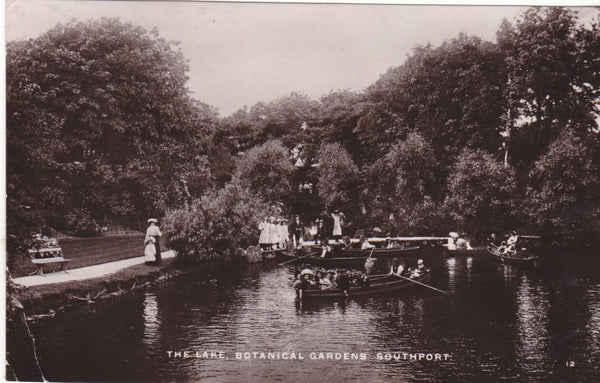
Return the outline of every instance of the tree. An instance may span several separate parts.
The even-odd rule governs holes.
[[[387,135],[382,139],[392,143],[397,139],[403,139],[409,131],[416,131],[431,143],[432,148],[441,165],[449,168],[464,147],[485,149],[491,152],[501,146],[498,131],[504,111],[503,89],[506,82],[504,58],[501,51],[492,43],[483,41],[479,38],[460,34],[457,38],[446,41],[439,47],[423,46],[416,48],[403,65],[391,69],[367,90],[367,100],[385,105],[389,115],[395,117],[381,120],[384,126],[379,128],[397,133],[391,141]]]
[[[541,156],[529,174],[530,180],[526,195],[527,199],[525,204],[532,225],[540,228],[542,232],[549,233],[593,234],[597,236],[600,231],[600,179],[598,169],[591,160],[589,151],[583,144],[581,139],[570,129],[566,129],[549,147],[547,152]]]
[[[358,192],[359,172],[358,168],[347,151],[337,143],[323,145],[319,150],[318,163],[318,171],[319,175],[317,189],[327,208],[338,208],[345,211],[346,214],[356,210],[356,204],[353,202],[358,200]]]
[[[475,235],[487,235],[491,231],[502,231],[514,226],[516,205],[514,199],[516,188],[515,174],[514,169],[505,166],[496,160],[487,152],[480,150],[465,149],[459,156],[448,178],[448,194],[445,200],[445,205],[460,230],[466,230]]]
[[[507,123],[510,130],[509,144],[512,162],[521,170],[527,170],[567,125],[577,129],[581,135],[588,131],[595,131],[598,127],[596,120],[598,109],[597,102],[599,83],[597,58],[598,34],[597,26],[593,25],[591,29],[577,25],[577,17],[573,11],[559,7],[549,8],[529,8],[514,25],[504,22],[498,32],[498,45],[504,54],[507,71],[507,82],[505,94],[510,112]]]
[[[160,38],[156,30],[150,31],[111,18],[56,26],[39,38],[7,43],[7,189],[13,215],[7,217],[9,232],[13,234],[36,230],[47,225],[56,229],[76,232],[98,220],[121,220],[133,225],[152,214],[162,214],[166,207],[176,205],[184,199],[185,187],[173,187],[187,183],[187,192],[200,195],[211,184],[211,176],[204,153],[210,152],[212,130],[216,121],[215,109],[191,99],[186,87],[188,64],[175,44]],[[38,212],[36,221],[22,220],[25,211]]]
[[[166,215],[163,221],[163,228],[168,246],[176,251],[183,258],[191,259],[201,262],[205,262],[217,260],[226,262],[242,255],[240,250],[256,244],[259,236],[258,224],[266,216],[276,214],[277,207],[264,202],[259,196],[238,184],[231,182],[218,191],[210,191],[201,197],[193,200],[188,206],[167,211]]]
[[[431,230],[434,226],[423,224],[430,221],[437,205],[437,199],[444,195],[445,189],[437,180],[436,175],[439,165],[436,161],[431,145],[417,133],[410,133],[406,139],[396,142],[387,154],[366,169],[364,177],[371,208],[372,219],[387,222],[390,213],[394,213],[396,230],[406,234],[417,232],[421,230]]]
[[[282,145],[280,141],[273,140],[251,149],[240,158],[236,166],[233,182],[238,183],[245,188],[256,194],[265,201],[269,203],[281,203],[287,205],[287,201],[292,189],[291,176],[295,169],[292,163],[289,151]]]

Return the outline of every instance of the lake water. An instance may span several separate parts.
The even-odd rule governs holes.
[[[443,258],[439,253],[424,254],[424,259],[433,272],[430,285],[452,292],[449,297],[419,286],[393,295],[330,300],[299,304],[291,288],[294,273],[287,266],[251,265],[246,269],[214,276],[189,275],[135,294],[59,313],[53,318],[32,324],[43,371],[50,381],[225,381],[229,382],[300,381],[490,382],[501,381],[546,382],[600,382],[600,258],[596,252],[564,252],[545,255],[545,261],[535,269],[525,269],[496,263],[483,254],[470,257]],[[199,357],[183,358],[174,352],[197,352]],[[236,353],[250,353],[250,359],[236,359]]]

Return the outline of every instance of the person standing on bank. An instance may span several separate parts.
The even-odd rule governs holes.
[[[334,239],[338,239],[342,238],[342,226],[344,225],[346,217],[345,217],[344,213],[340,212],[337,208],[331,215],[333,219],[334,223],[333,228],[333,237]]]
[[[154,238],[154,243],[156,251],[155,256],[155,260],[154,264],[159,265],[162,263],[161,253],[160,248],[160,238],[162,234],[158,225],[158,219],[152,218],[147,221],[151,224],[146,231],[146,235],[144,243],[146,244]]]
[[[296,248],[300,247],[301,241],[303,234],[303,230],[304,228],[299,215],[296,215],[291,225],[291,227],[293,246]]]

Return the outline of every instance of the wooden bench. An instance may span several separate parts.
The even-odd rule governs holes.
[[[31,257],[31,262],[35,264],[38,270],[32,274],[38,273],[40,275],[44,276],[43,266],[49,264],[60,263],[61,267],[58,271],[63,271],[67,272],[66,266],[70,259],[65,259],[63,255],[61,247],[53,247],[51,248],[29,249],[28,251]]]

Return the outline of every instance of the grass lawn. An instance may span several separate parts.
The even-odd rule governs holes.
[[[135,257],[142,256],[144,248],[143,242],[145,234],[107,236],[87,238],[62,238],[58,241],[63,251],[64,257],[71,260],[67,267],[71,269],[93,265]],[[11,276],[16,277],[25,276],[37,270],[36,266],[32,263],[28,257],[20,257],[15,260],[11,266]],[[44,272],[51,272],[60,268],[58,264],[44,265]],[[161,251],[167,250],[162,240],[161,243]]]

